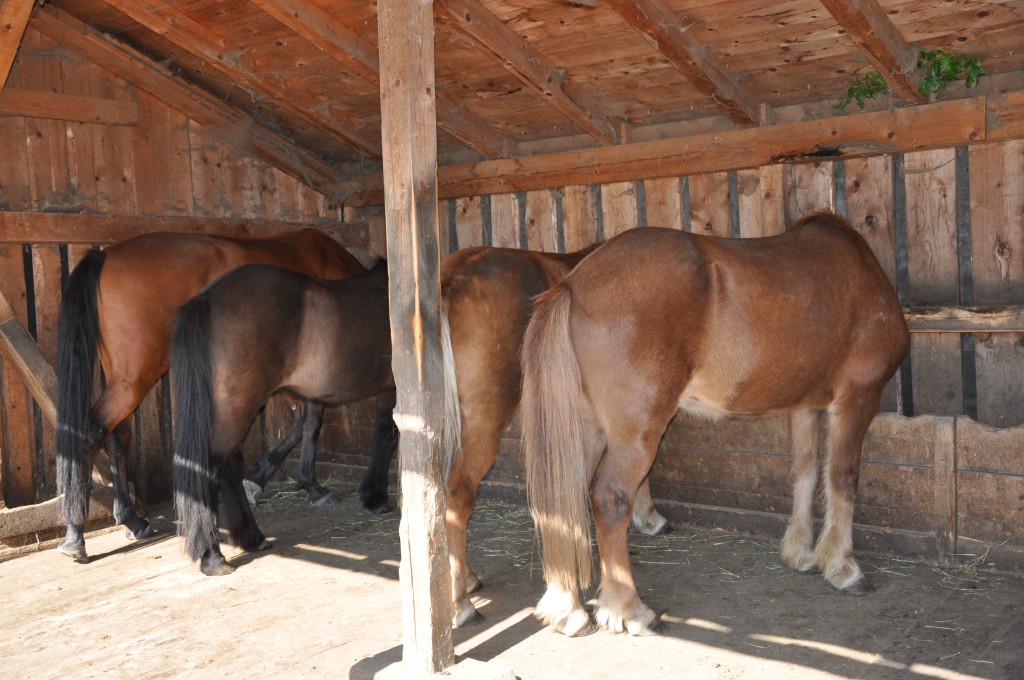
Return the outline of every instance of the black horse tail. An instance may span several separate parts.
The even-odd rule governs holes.
[[[216,472],[210,465],[210,435],[212,424],[211,328],[209,299],[198,295],[183,305],[178,311],[173,330],[170,354],[170,371],[174,402],[174,438],[175,450],[173,468],[175,491],[175,507],[178,520],[178,533],[184,540],[184,551],[193,560],[200,560],[208,547],[219,544],[215,493],[213,489]]]
[[[57,451],[57,482],[61,516],[68,524],[83,525],[87,514],[89,477],[91,467],[90,450],[98,433],[92,432],[90,422],[91,397],[96,368],[98,347],[101,340],[98,317],[99,279],[106,257],[102,251],[94,250],[87,253],[72,272],[63,291],[58,323],[56,378],[58,382],[56,447]]]

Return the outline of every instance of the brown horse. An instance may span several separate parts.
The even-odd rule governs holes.
[[[445,259],[441,268],[443,344],[446,379],[444,442],[447,459],[452,461],[448,482],[449,494],[447,516],[452,583],[453,624],[460,627],[481,620],[468,595],[482,586],[479,579],[466,560],[467,529],[480,482],[494,463],[501,435],[519,404],[521,376],[519,362],[522,340],[531,311],[531,299],[563,279],[594,247],[567,255],[481,246],[459,250]],[[654,508],[645,482],[634,505],[633,522],[640,531],[651,535],[667,531],[668,523]]]
[[[344,278],[364,271],[358,261],[327,234],[310,229],[262,239],[232,238],[194,234],[154,233],[131,238],[100,251],[90,251],[73,270],[64,291],[58,327],[57,372],[58,382],[57,479],[67,533],[57,550],[79,561],[88,561],[82,532],[89,502],[89,476],[95,452],[107,442],[113,482],[115,520],[126,527],[128,538],[137,539],[150,534],[149,523],[137,514],[129,496],[126,468],[131,441],[130,416],[160,377],[167,372],[170,335],[176,309],[209,282],[231,269],[250,263],[267,263],[324,278]],[[95,403],[91,399],[97,357],[103,369],[105,386]]]
[[[658,628],[657,615],[639,599],[631,575],[625,530],[637,489],[651,468],[662,434],[677,410],[710,418],[791,410],[794,488],[792,515],[780,551],[785,564],[804,572],[817,567],[834,587],[855,595],[867,592],[867,583],[853,556],[852,519],[863,437],[878,408],[882,389],[906,353],[909,336],[896,294],[864,240],[842,218],[824,213],[804,217],[783,235],[756,239],[722,239],[648,227],[623,233],[594,252],[561,283],[539,297],[523,343],[523,424],[529,500],[542,542],[547,591],[537,607],[537,616],[570,636],[588,632],[593,626],[579,599],[579,589],[590,584],[592,559],[587,508],[588,493],[596,527],[601,575],[595,621],[607,629],[641,634]],[[829,429],[825,482],[826,512],[822,531],[814,548],[811,506],[818,473],[817,454],[821,415],[826,413]]]

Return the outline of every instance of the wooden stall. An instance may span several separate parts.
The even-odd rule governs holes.
[[[638,226],[656,225],[729,239],[774,235],[807,212],[830,209],[846,217],[869,243],[900,296],[913,336],[910,353],[888,386],[867,443],[855,520],[859,547],[1013,570],[1024,569],[1024,37],[1024,8],[1013,2],[932,3],[925,0],[794,0],[784,3],[665,0],[383,0],[376,4],[317,0],[53,0],[44,4],[12,0],[0,6],[0,384],[0,555],[49,547],[57,535],[52,373],[62,284],[85,252],[151,230],[258,235],[310,225],[332,234],[367,264],[376,257],[401,258],[402,286],[417,286],[416,320],[434,321],[421,303],[436,296],[433,221],[439,257],[472,244],[569,252]],[[711,425],[679,416],[667,431],[651,480],[657,506],[675,519],[779,536],[789,509],[788,420],[773,416]],[[133,492],[142,506],[170,498],[171,407],[166,377],[134,416]],[[331,409],[320,440],[320,475],[351,486],[368,462],[373,407],[361,403]],[[523,469],[515,418],[484,492],[523,500]],[[962,73],[929,95],[918,88],[935,70],[919,60],[935,49],[976,61],[985,73],[969,88]],[[251,461],[282,433],[291,416],[275,399],[260,416],[244,448]],[[431,68],[414,74],[418,89],[406,93],[409,41],[432,40]],[[859,91],[863,104],[836,105],[873,71],[884,76],[887,90]],[[378,34],[378,12],[387,9],[407,23]],[[403,342],[425,342],[418,326]],[[100,506],[93,525],[110,525]]]

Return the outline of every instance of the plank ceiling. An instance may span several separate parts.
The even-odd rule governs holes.
[[[943,100],[1024,89],[1024,3],[1019,0],[586,0],[435,0],[438,139],[441,165],[537,155],[857,113],[856,103],[841,113],[831,107],[859,75],[876,69],[886,77],[894,92],[868,104],[868,110],[889,110],[921,104],[915,58],[919,48],[937,48],[981,59],[988,76],[971,92],[956,84],[941,96]],[[326,177],[328,182],[380,172],[381,128],[375,3],[340,0],[51,0],[35,10],[28,25],[151,92],[205,124],[244,128],[264,157],[290,173]]]

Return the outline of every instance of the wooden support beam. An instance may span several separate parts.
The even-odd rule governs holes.
[[[35,3],[35,0],[4,0],[0,5],[0,91],[3,91],[21,42]]]
[[[0,211],[0,243],[65,244],[103,245],[120,241],[140,234],[165,231],[224,235],[261,237],[304,228],[316,228],[330,235],[349,248],[369,245],[369,226],[364,222],[312,224],[275,221],[207,217],[73,214]]]
[[[886,81],[895,95],[906,101],[923,101],[927,98],[919,92],[914,77],[917,71],[917,47],[907,42],[876,0],[820,0],[822,4],[832,15],[878,72]]]
[[[253,4],[356,74],[379,87],[379,66],[377,52],[326,10],[306,0],[248,0]],[[493,127],[454,103],[450,98],[437,93],[437,115],[439,127],[486,158],[499,158],[511,143],[495,131]]]
[[[214,133],[225,128],[241,131],[242,136],[232,148],[241,155],[256,158],[268,163],[325,195],[334,196],[342,176],[337,170],[313,154],[254,121],[249,117],[192,85],[163,66],[149,59],[123,43],[87,27],[71,25],[60,18],[50,8],[42,8],[32,16],[31,27],[63,46],[79,52],[87,59],[120,78],[151,94],[192,119],[201,127],[196,130],[199,135],[213,136],[220,141],[222,136]]]
[[[132,101],[111,100],[7,88],[0,95],[0,115],[10,115],[111,125],[137,126],[139,122],[139,105]]]
[[[16,368],[50,426],[56,427],[56,405],[57,382],[53,368],[42,355],[36,342],[20,322],[5,295],[0,290],[0,348],[8,365]]]
[[[952,147],[987,141],[986,115],[991,120],[998,112],[986,108],[985,97],[947,101],[878,112],[837,116],[761,127],[710,132],[684,137],[442,167],[439,171],[438,197],[447,198],[679,176],[759,167],[782,163],[799,163],[878,155],[905,151]],[[348,205],[379,205],[384,201],[380,176],[367,175],[341,183],[340,189]],[[1024,106],[1024,102],[1003,98],[998,106]],[[1024,125],[1013,128],[1024,136]],[[1014,125],[1012,117],[1006,116],[1007,125]],[[1007,136],[1005,127],[1000,131],[1001,139]]]
[[[436,0],[435,7],[437,14],[451,22],[453,26],[470,37],[484,49],[488,51],[527,87],[535,91],[579,128],[600,141],[614,143],[619,139],[617,127],[612,121],[589,107],[568,76],[547,57],[534,49],[512,29],[476,0]]]
[[[935,420],[934,461],[935,534],[937,562],[942,563],[956,563],[958,524],[957,499],[957,428],[955,418],[947,416],[937,416]]]
[[[389,85],[381,90],[385,207],[390,293],[393,368],[397,389],[396,422],[401,434],[399,447],[402,502],[400,579],[403,602],[403,662],[408,669],[424,675],[444,673],[454,662],[451,628],[451,595],[446,524],[446,472],[439,440],[443,395],[440,319],[439,248],[437,201],[437,142],[436,138],[433,11],[431,0],[377,0],[381,81]]]
[[[1024,332],[1024,306],[1004,306],[1002,307],[954,307],[905,309],[904,314],[910,331],[920,333],[929,332],[952,333],[986,333],[1003,332],[1020,333]]]
[[[687,30],[692,22],[671,12],[658,0],[604,0],[606,4],[619,14],[624,21],[641,34],[688,80],[702,93],[711,99],[722,112],[735,124],[745,126],[757,123],[760,117],[758,102],[738,84],[736,77],[729,73],[727,67],[712,54],[709,49]]]
[[[260,68],[249,50],[242,50],[229,59],[222,39],[203,26],[163,0],[102,0],[107,4],[122,12],[150,30],[162,36],[179,47],[212,66],[252,92],[266,98],[293,116],[331,135],[347,146],[373,160],[380,160],[380,147],[378,141],[353,134],[358,128],[358,120],[349,118],[336,107],[322,113],[324,106],[317,93],[295,86],[280,75]]]

